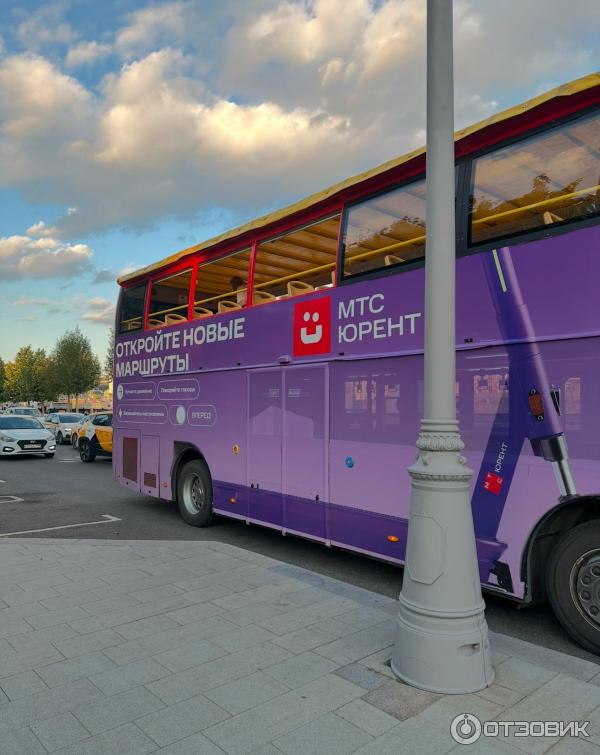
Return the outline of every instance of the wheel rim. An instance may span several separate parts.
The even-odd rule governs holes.
[[[59,432],[56,439],[57,443],[58,444],[62,444],[63,440],[63,438],[62,433]]]
[[[578,610],[585,620],[596,629],[600,629],[600,549],[593,549],[582,555],[574,564],[571,570],[570,581],[571,597]]]
[[[87,459],[89,454],[88,453],[89,449],[87,443],[81,445],[81,455],[83,459]]]
[[[191,474],[186,477],[183,485],[182,498],[185,509],[192,515],[198,514],[204,506],[205,502],[205,492],[203,483],[200,477],[195,474]]]

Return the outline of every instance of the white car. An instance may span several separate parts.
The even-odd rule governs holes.
[[[51,413],[40,419],[45,427],[53,432],[56,439],[56,444],[61,445],[65,442],[70,442],[73,427],[82,419],[84,415],[77,413]]]
[[[47,458],[51,458],[55,455],[56,445],[54,434],[43,426],[36,418],[9,414],[11,415],[0,415],[0,457],[27,454],[42,454]]]

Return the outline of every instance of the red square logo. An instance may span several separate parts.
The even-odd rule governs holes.
[[[294,356],[305,356],[329,353],[331,348],[331,304],[329,297],[311,298],[294,305],[294,321],[293,352]]]
[[[500,476],[490,472],[488,472],[484,481],[483,485],[484,489],[498,496],[501,491],[503,483],[503,478]]]

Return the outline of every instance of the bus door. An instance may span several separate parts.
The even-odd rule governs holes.
[[[283,527],[282,478],[282,426],[283,422],[282,371],[280,367],[248,370],[247,480],[248,488],[248,519],[277,527]]]
[[[282,488],[284,495],[283,527],[286,531],[297,532],[321,539],[325,538],[327,487],[328,419],[328,365],[302,365],[283,368],[284,403],[283,420]]]

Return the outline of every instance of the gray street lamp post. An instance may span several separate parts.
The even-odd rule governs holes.
[[[472,473],[461,453],[464,447],[456,418],[455,311],[455,175],[454,163],[452,0],[427,0],[427,228],[425,278],[425,378],[424,416],[417,444],[418,457],[409,470],[412,480],[412,494],[405,568],[399,606],[396,640],[392,660],[392,671],[402,680],[419,688],[446,693],[474,692],[491,684],[494,677],[478,569],[469,488]]]

